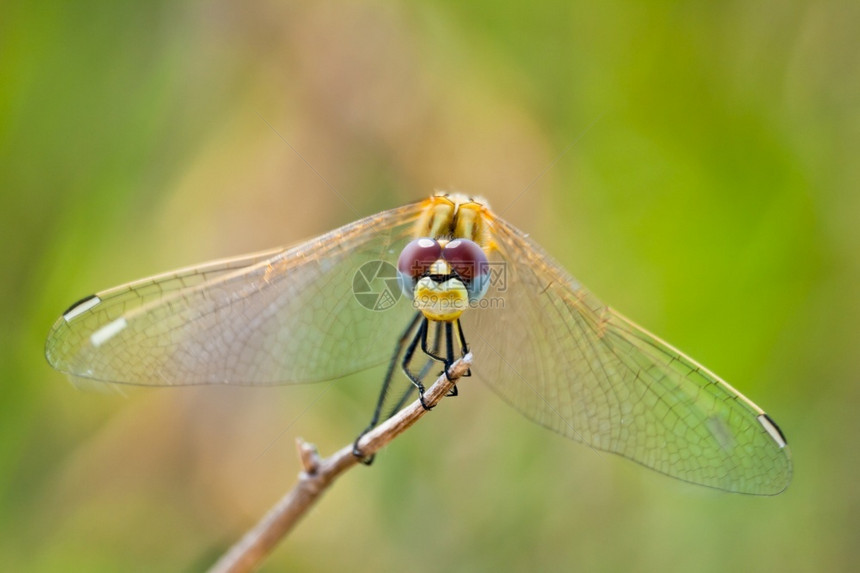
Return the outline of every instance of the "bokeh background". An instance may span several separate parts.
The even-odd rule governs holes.
[[[787,434],[795,462],[794,482],[774,499],[729,495],[688,485],[572,443],[531,424],[478,384],[463,383],[460,399],[445,402],[367,467],[347,473],[272,556],[265,571],[602,571],[850,571],[858,566],[860,353],[858,346],[860,255],[860,5],[853,1],[607,2],[260,2],[4,2],[0,8],[0,510],[0,569],[11,571],[191,571],[205,568],[285,491],[299,471],[292,440],[301,435],[328,453],[349,442],[370,414],[381,370],[329,384],[265,389],[129,389],[123,393],[79,391],[45,364],[42,347],[50,325],[70,303],[91,292],[174,267],[297,241],[442,188],[484,195],[607,302],[709,366],[768,410]]]

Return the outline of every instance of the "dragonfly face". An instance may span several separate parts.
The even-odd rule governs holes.
[[[783,434],[762,409],[703,366],[602,303],[527,236],[493,212],[482,199],[453,194],[440,195],[362,219],[299,245],[195,266],[130,283],[92,295],[71,306],[55,323],[45,344],[48,363],[73,377],[141,385],[226,384],[287,384],[333,379],[383,362],[399,363],[417,388],[437,361],[447,365],[468,346],[475,356],[474,375],[528,418],[556,432],[599,450],[615,453],[672,477],[728,491],[766,495],[780,493],[792,479],[790,454]],[[372,261],[396,265],[395,280],[407,298],[377,311],[357,302],[352,282],[357,269]],[[378,404],[374,424],[381,415],[382,404]],[[392,357],[391,342],[400,339]],[[392,383],[392,366],[384,382]]]
[[[450,321],[458,319],[470,304],[477,304],[486,293],[489,285],[490,272],[487,257],[480,246],[468,239],[433,239],[424,237],[411,242],[403,249],[398,261],[398,275],[404,293],[413,300],[413,304],[426,318],[436,321]]]
[[[459,319],[460,315],[471,305],[477,304],[486,294],[490,278],[490,269],[486,253],[490,249],[491,241],[485,218],[487,211],[486,203],[459,195],[435,195],[429,200],[415,226],[414,232],[418,237],[405,246],[398,260],[398,272],[404,293],[412,299],[414,307],[430,320],[446,322]]]

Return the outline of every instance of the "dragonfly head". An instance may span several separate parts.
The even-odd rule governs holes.
[[[469,239],[438,240],[425,237],[411,241],[403,250],[398,261],[398,274],[401,286],[407,296],[412,297],[414,307],[419,310],[429,319],[439,321],[454,321],[472,304],[476,304],[486,294],[489,284],[489,264],[486,255],[479,245]]]

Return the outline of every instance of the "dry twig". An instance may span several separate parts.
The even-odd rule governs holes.
[[[320,459],[315,446],[297,438],[299,454],[304,470],[300,473],[297,484],[210,569],[210,573],[234,573],[252,571],[258,567],[266,557],[341,473],[356,465],[358,461],[352,452],[352,443],[344,447],[328,458]],[[367,455],[376,453],[408,428],[427,412],[417,400],[412,403],[365,435],[359,443],[360,450]],[[432,407],[436,405],[453,387],[456,382],[471,366],[471,353],[451,365],[447,378],[443,374],[425,393],[425,402]]]

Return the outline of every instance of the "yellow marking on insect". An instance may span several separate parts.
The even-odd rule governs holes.
[[[461,281],[455,278],[449,279],[441,283],[436,282],[427,276],[418,281],[414,289],[413,306],[427,318],[434,321],[449,322],[458,319],[468,307],[469,298],[467,290]]]
[[[423,208],[415,226],[415,237],[430,237],[436,239],[443,237],[450,236],[456,209],[456,203],[446,196],[436,195],[427,200],[426,204]]]
[[[448,238],[465,238],[473,241],[487,251],[492,241],[491,228],[491,220],[492,216],[484,200],[477,198],[472,198],[462,194],[437,194],[429,198],[423,205],[412,234],[417,238],[422,237],[430,237],[438,240]]]
[[[460,204],[457,213],[454,231],[454,236],[458,238],[467,238],[478,244],[486,253],[488,245],[491,241],[488,212],[485,205],[469,199],[468,202]]]

